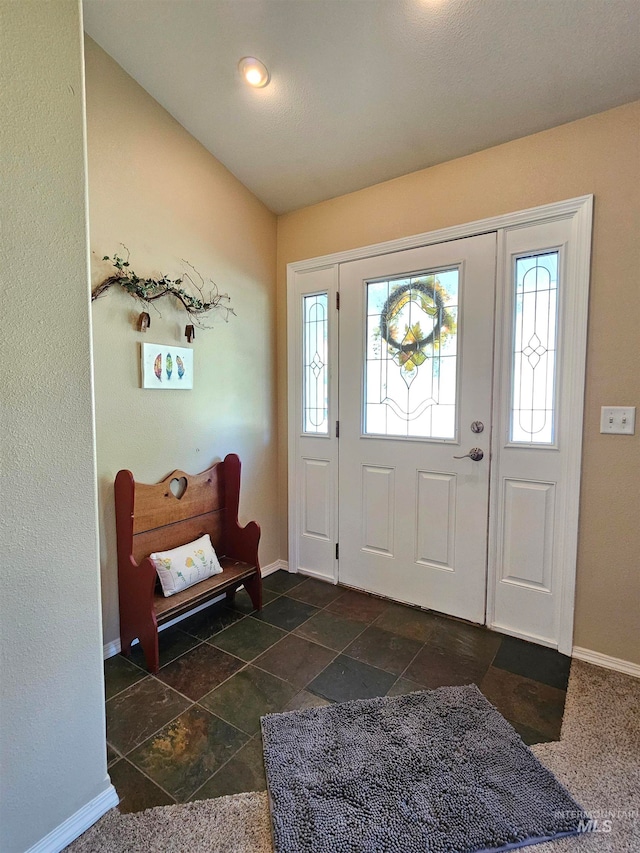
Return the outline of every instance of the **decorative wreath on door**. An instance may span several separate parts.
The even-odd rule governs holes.
[[[385,341],[396,362],[408,372],[412,371],[423,363],[429,356],[425,351],[430,346],[434,353],[456,329],[456,321],[446,305],[449,294],[434,276],[428,276],[397,287],[386,300],[381,311],[380,334]],[[419,321],[412,325],[406,324],[403,338],[399,341],[398,322],[400,313],[406,304],[417,299],[423,311],[435,319],[431,331],[427,334],[423,333]]]

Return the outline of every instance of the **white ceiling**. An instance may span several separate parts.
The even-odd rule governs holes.
[[[139,83],[272,210],[280,214],[640,98],[640,0],[84,0],[85,30]],[[244,55],[256,55],[269,67],[273,81],[265,90],[249,89],[239,76],[236,63]]]

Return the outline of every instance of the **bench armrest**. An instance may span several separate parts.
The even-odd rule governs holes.
[[[156,625],[156,618],[153,609],[154,592],[157,578],[155,567],[150,558],[145,558],[139,565],[130,555],[125,564],[119,563],[119,593],[121,640],[123,647],[129,647],[131,640],[138,636],[138,626],[150,623]]]
[[[227,530],[228,553],[226,556],[242,561],[259,569],[258,549],[261,532],[259,524],[254,521],[249,522],[246,526],[242,527],[236,522],[231,523]]]

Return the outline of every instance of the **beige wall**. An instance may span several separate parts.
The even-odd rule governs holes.
[[[82,35],[79,0],[17,2],[1,0],[0,86],[8,119],[0,124],[3,217],[0,302],[3,342],[1,417],[2,518],[0,530],[3,576],[0,611],[0,847],[3,853],[23,853],[97,798],[108,808],[110,787],[106,766],[92,390],[83,121]],[[95,801],[93,819],[101,814]]]
[[[640,405],[640,101],[616,109],[285,215],[278,220],[279,425],[281,516],[286,514],[286,263],[454,225],[590,193],[595,195],[593,247],[576,610],[574,644],[640,664],[640,426],[633,437],[599,435],[600,405]],[[285,557],[287,544],[284,525],[280,553]]]
[[[110,271],[102,256],[121,251],[121,242],[131,250],[131,267],[141,276],[165,273],[174,278],[183,272],[182,257],[231,295],[236,314],[227,325],[219,315],[211,317],[211,329],[195,331],[195,388],[190,392],[141,390],[139,378],[139,343],[145,341],[187,346],[184,336],[186,314],[164,299],[159,305],[161,318],[152,311],[152,326],[145,335],[136,331],[135,320],[142,309],[129,296],[113,290],[93,304],[94,354],[100,530],[105,643],[119,638],[113,480],[119,468],[129,468],[141,482],[156,482],[176,467],[195,474],[230,452],[237,452],[244,463],[240,513],[244,522],[254,518],[262,525],[261,560],[263,566],[279,558],[279,536],[276,429],[275,328],[275,260],[276,218],[95,43],[86,38],[86,56],[90,223],[93,285]]]

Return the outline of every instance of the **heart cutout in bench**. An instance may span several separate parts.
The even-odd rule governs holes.
[[[186,491],[187,487],[187,481],[185,477],[175,478],[171,480],[169,485],[171,491],[175,497],[179,500],[182,498]]]

